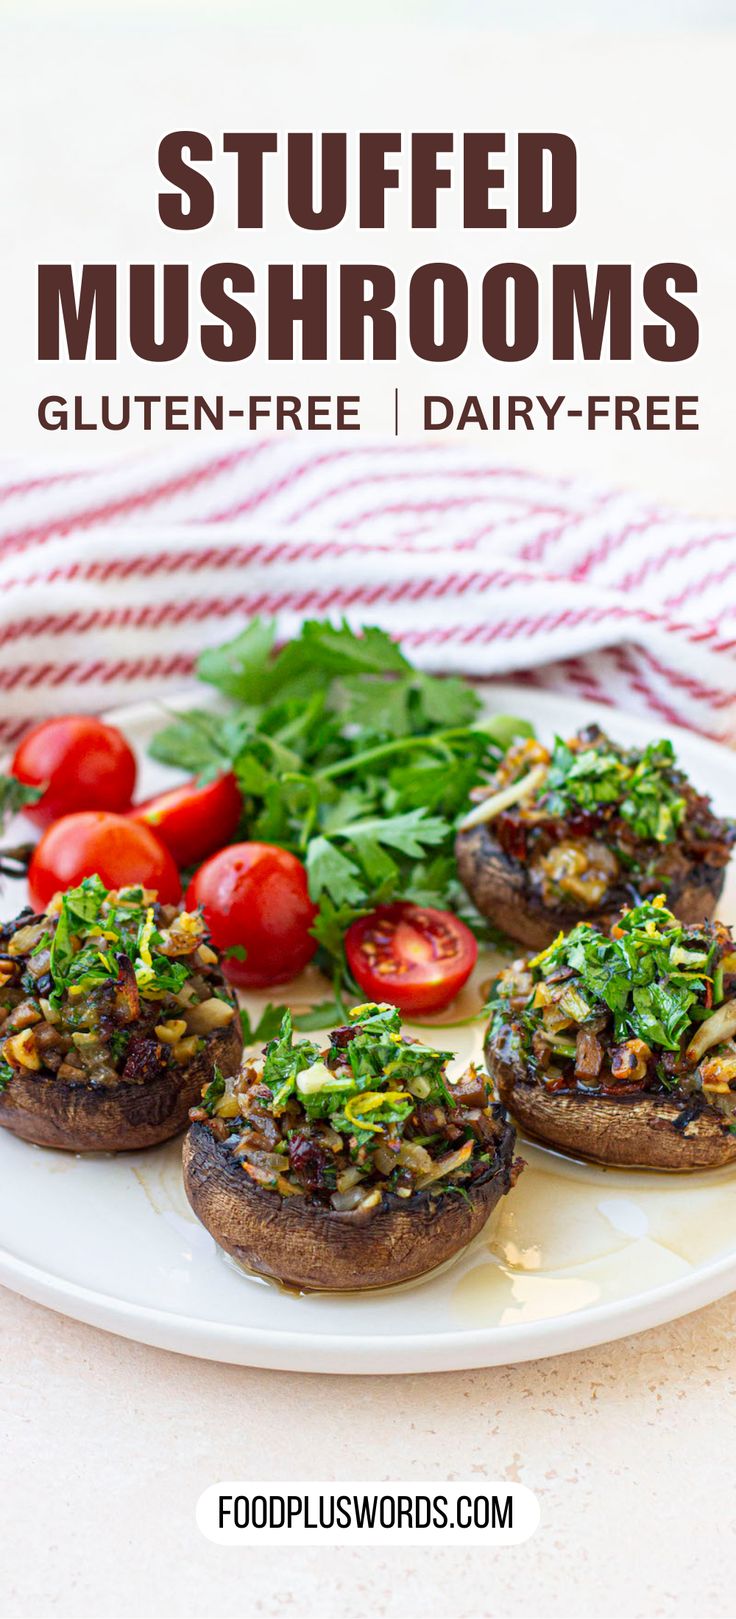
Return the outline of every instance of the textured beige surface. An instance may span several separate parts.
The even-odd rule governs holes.
[[[0,1290],[0,1611],[3,1619],[114,1619],[348,1615],[355,1619],[526,1619],[733,1615],[736,1550],[733,1522],[735,1299],[631,1340],[560,1359],[507,1369],[398,1379],[299,1377],[218,1366],[156,1351],[81,1326]],[[703,331],[700,353],[675,379],[636,356],[630,367],[554,368],[543,359],[492,381],[498,391],[603,390],[700,392],[703,426],[698,435],[559,435],[487,442],[488,455],[634,485],[644,494],[719,514],[733,509],[732,398],[734,323],[720,318],[731,306],[733,220],[722,200],[729,193],[734,53],[733,38],[575,39],[535,42],[507,36],[396,37],[391,50],[366,35],[355,50],[337,34],[255,38],[240,3],[232,30],[187,25],[127,29],[130,8],[99,8],[99,30],[86,27],[80,6],[48,6],[40,27],[27,0],[6,10],[2,106],[12,227],[3,266],[7,292],[0,315],[4,374],[0,416],[6,453],[87,457],[133,447],[40,436],[34,413],[42,382],[33,365],[33,267],[37,259],[187,256],[155,225],[155,144],[166,127],[346,127],[438,127],[499,127],[569,127],[580,143],[583,186],[579,224],[555,244],[503,242],[467,247],[469,266],[500,256],[573,259],[690,259],[700,274]],[[194,1526],[194,1502],[208,1482],[251,1474],[264,1477],[520,1479],[540,1496],[543,1524],[532,1543],[493,1553],[301,1550],[279,1554],[212,1547]],[[151,375],[124,363],[115,372],[54,373],[54,389],[151,388]],[[361,378],[370,427],[385,429],[395,379],[369,367]],[[199,257],[250,257],[222,214]],[[478,358],[453,371],[453,392],[491,389]],[[205,365],[193,361],[168,386],[213,388]],[[399,234],[377,254],[405,269],[411,244]],[[66,171],[48,160],[48,140],[67,157]],[[401,387],[425,384],[404,361]],[[263,392],[264,374],[256,367],[250,385]],[[443,236],[443,257],[455,253],[451,234]],[[358,257],[348,232],[343,256]]]
[[[398,1379],[302,1377],[217,1366],[139,1346],[74,1323],[0,1290],[0,1495],[3,1525],[0,1547],[2,1618],[128,1619],[277,1615],[408,1619],[506,1619],[560,1616],[698,1616],[732,1616],[736,1542],[732,1505],[736,1424],[735,1377],[736,1297],[638,1338],[567,1357],[505,1369]],[[530,1544],[498,1551],[300,1550],[282,1553],[216,1548],[202,1540],[194,1525],[194,1503],[206,1483],[249,1475],[264,1478],[518,1479],[538,1492],[543,1524]]]

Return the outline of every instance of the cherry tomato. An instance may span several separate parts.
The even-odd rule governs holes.
[[[421,907],[407,902],[399,902],[379,907],[372,913],[355,921],[346,933],[345,946],[349,968],[364,994],[374,1001],[388,1001],[406,1015],[435,1012],[446,1006],[468,979],[477,958],[477,942],[467,926],[451,913],[438,909]]]
[[[173,858],[148,827],[136,825],[125,816],[95,810],[64,816],[44,833],[32,856],[28,876],[31,901],[37,910],[43,910],[56,892],[78,885],[84,877],[97,874],[108,889],[138,884],[156,891],[162,903],[176,903],[181,895],[181,884]]]
[[[149,826],[169,850],[180,867],[190,866],[230,842],[237,828],[242,811],[242,800],[234,775],[230,772],[203,786],[195,779],[134,806],[129,815],[135,823]]]
[[[43,828],[61,816],[83,809],[98,809],[122,812],[130,805],[136,781],[136,763],[134,754],[120,731],[91,715],[56,717],[36,725],[21,740],[11,764],[11,773],[25,784],[45,787],[42,797],[23,812]]]
[[[187,908],[202,907],[214,948],[224,953],[235,945],[246,951],[245,960],[224,956],[223,968],[235,983],[251,987],[262,987],[293,978],[308,964],[318,946],[309,931],[317,910],[309,898],[306,869],[294,855],[276,846],[253,842],[232,845],[211,857],[196,873],[186,893]]]

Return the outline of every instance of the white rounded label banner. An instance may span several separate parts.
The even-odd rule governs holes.
[[[540,1521],[539,1503],[532,1491],[522,1484],[493,1481],[466,1483],[436,1481],[273,1482],[227,1481],[209,1486],[200,1497],[196,1509],[197,1528],[212,1542],[224,1545],[402,1545],[441,1544],[497,1546],[519,1544],[533,1535]]]

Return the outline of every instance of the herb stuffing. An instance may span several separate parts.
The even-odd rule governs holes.
[[[572,904],[581,911],[607,905],[613,909],[663,891],[676,902],[688,888],[719,890],[736,834],[736,825],[715,815],[708,798],[698,793],[677,763],[671,742],[663,738],[641,750],[620,748],[595,726],[566,741],[558,737],[551,751],[532,739],[515,741],[507,751],[491,783],[472,795],[480,800],[465,824],[492,821],[494,835],[506,855],[528,867],[529,881],[549,907]]]
[[[157,904],[155,897],[138,886],[109,892],[95,875],[58,897],[42,916],[26,912],[0,929],[0,1088],[11,1082],[14,1073],[43,1077],[51,1073],[70,1084],[114,1085],[120,1080],[144,1084],[167,1068],[188,1063],[203,1050],[209,1033],[229,1026],[237,1015],[200,916]]]
[[[493,1103],[488,1078],[471,1066],[460,1079],[451,1082],[446,1072],[451,1053],[416,1042],[402,1033],[398,1011],[387,1005],[372,1003],[351,1008],[348,1023],[334,1030],[325,1049],[306,1039],[294,1043],[290,1013],[284,1014],[278,1036],[267,1044],[262,1060],[245,1059],[239,1075],[225,1080],[219,1074],[204,1092],[201,1106],[190,1111],[191,1121],[205,1124],[232,1152],[246,1174],[261,1188],[287,1196],[311,1197],[340,1213],[377,1211],[389,1195],[403,1200],[430,1187],[462,1196],[474,1182],[491,1174],[504,1126],[502,1109]]]
[[[625,1097],[642,1092],[677,1093],[713,1105],[730,1116],[736,1112],[736,947],[728,929],[718,922],[686,927],[667,909],[663,895],[623,913],[607,935],[582,922],[532,960],[516,962],[497,979],[491,1001],[490,1052],[504,1062],[523,1066],[525,1079],[552,1092],[577,1092]]]
[[[551,756],[549,773],[538,803],[554,817],[563,818],[580,810],[598,811],[609,805],[616,806],[618,814],[639,841],[669,843],[674,839],[685,818],[687,803],[676,772],[674,748],[668,740],[653,742],[643,752],[615,750],[601,736],[594,745],[573,748],[557,737]]]

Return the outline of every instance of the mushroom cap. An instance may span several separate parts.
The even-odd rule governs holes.
[[[510,857],[501,847],[488,822],[458,833],[455,848],[458,873],[463,884],[479,911],[505,933],[534,951],[546,948],[561,930],[568,933],[580,920],[605,928],[632,897],[622,887],[610,891],[604,904],[595,910],[569,904],[550,904],[544,899],[540,874],[521,861]],[[725,868],[703,864],[691,867],[684,878],[671,884],[668,890],[668,904],[680,921],[691,924],[713,918],[725,881]]]
[[[187,1128],[189,1109],[200,1100],[202,1089],[212,1078],[216,1064],[225,1074],[236,1070],[242,1049],[242,1029],[237,1012],[230,1025],[206,1035],[204,1048],[189,1062],[166,1070],[155,1080],[138,1084],[124,1081],[109,1087],[60,1081],[53,1073],[15,1074],[5,1090],[0,1093],[0,1126],[34,1144],[75,1152],[117,1152],[148,1147],[166,1141]]]
[[[222,1249],[248,1268],[299,1289],[342,1291],[384,1287],[417,1278],[454,1257],[482,1228],[496,1204],[513,1184],[514,1128],[507,1122],[488,1173],[468,1187],[466,1194],[429,1188],[404,1200],[390,1193],[372,1215],[341,1214],[306,1197],[285,1197],[255,1185],[231,1151],[202,1123],[193,1123],[185,1139],[183,1158],[185,1188],[192,1208]]]
[[[486,1062],[499,1096],[526,1135],[565,1153],[615,1167],[635,1167],[677,1171],[689,1171],[716,1168],[736,1161],[736,1137],[730,1132],[721,1112],[708,1104],[694,1117],[687,1118],[690,1099],[641,1093],[630,1098],[550,1092],[527,1078],[525,1065],[510,1060],[487,1035],[485,1046]]]

